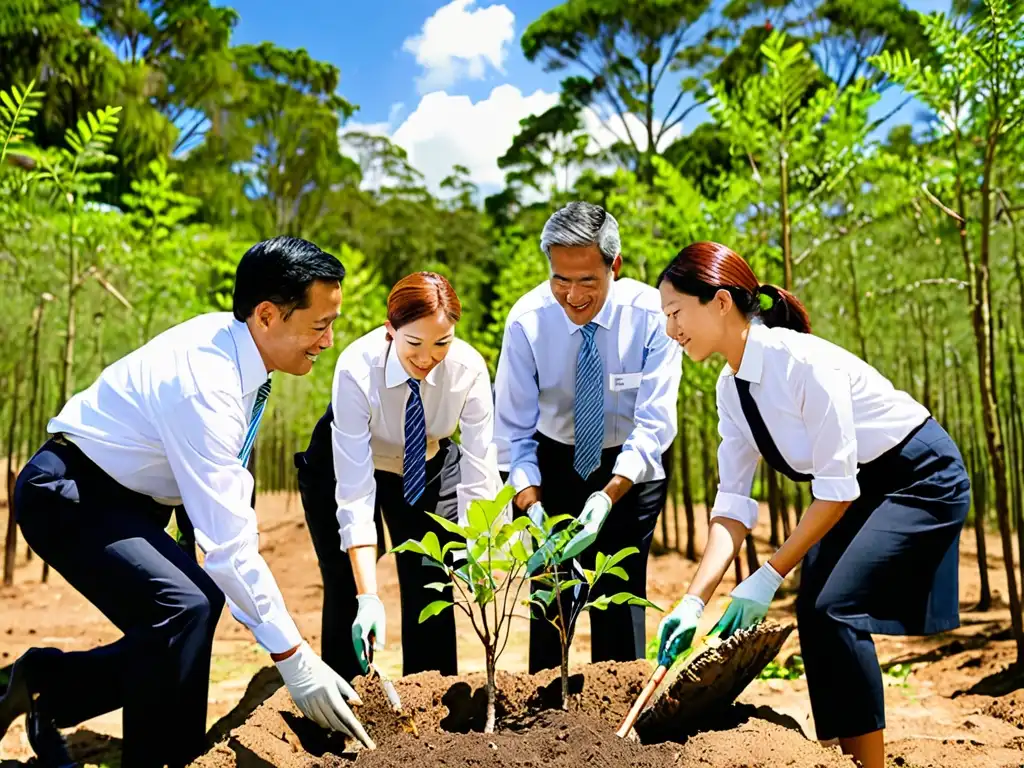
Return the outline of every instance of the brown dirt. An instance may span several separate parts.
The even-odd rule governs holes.
[[[397,768],[417,761],[450,768],[477,766],[505,767],[602,765],[647,767],[708,765],[707,754],[714,753],[714,766],[850,766],[837,750],[824,748],[806,739],[798,729],[779,724],[769,709],[764,713],[746,704],[729,708],[714,726],[697,734],[677,733],[677,741],[653,743],[615,737],[615,728],[648,678],[651,669],[645,662],[586,665],[573,670],[569,711],[557,708],[561,685],[555,673],[499,675],[498,726],[496,734],[482,734],[485,709],[484,675],[478,674],[449,679],[433,673],[419,674],[395,681],[404,707],[415,718],[418,736],[400,727],[380,689],[361,678],[356,687],[364,703],[358,714],[377,743],[377,750],[368,750],[335,734],[330,736],[301,718],[284,691],[279,691],[253,714],[245,725],[232,731],[227,740],[195,763],[193,768],[242,768],[271,765],[281,768],[305,768],[354,764],[368,768]]]
[[[973,766],[989,768],[1024,764],[1024,697],[1017,679],[1005,679],[1005,670],[1016,657],[1005,599],[1006,583],[998,535],[988,537],[988,571],[996,601],[987,613],[971,610],[980,592],[973,533],[962,536],[960,579],[962,628],[933,638],[874,638],[882,664],[912,664],[910,677],[886,677],[887,745],[890,766]],[[623,694],[591,699],[597,711],[548,712],[529,736],[511,729],[510,721],[502,721],[503,731],[473,747],[484,736],[436,730],[431,738],[422,735],[427,712],[416,712],[423,742],[435,745],[429,752],[395,751],[395,761],[417,759],[425,765],[442,765],[457,748],[481,765],[500,765],[512,755],[529,761],[530,751],[552,760],[561,748],[576,756],[599,742],[603,751],[621,747],[632,752],[601,751],[594,764],[642,765],[643,755],[658,753],[685,765],[781,765],[814,766],[818,749],[804,680],[754,680],[728,712],[734,717],[677,745],[627,745],[608,739],[652,668],[640,662],[639,680],[619,670]],[[24,542],[20,540],[14,587],[0,587],[0,666],[9,663],[30,647],[45,644],[76,651],[118,639],[120,632],[54,573],[47,584],[40,584],[41,561],[26,559]],[[283,701],[278,710],[281,744],[286,732],[304,735],[304,722],[294,732],[282,712],[292,712],[278,675],[249,633],[225,611],[217,630],[211,676],[208,726],[221,737],[235,729],[235,741],[253,710],[273,721],[270,702]],[[304,636],[318,649],[322,587],[312,547],[296,496],[262,495],[258,502],[262,551]],[[407,686],[423,682],[416,678],[401,679],[401,636],[397,580],[392,556],[382,558],[377,577],[390,620],[386,648],[374,657],[410,703],[416,696]],[[91,720],[66,734],[87,765],[116,765],[121,729],[120,711]],[[694,573],[696,564],[660,549],[657,542],[648,569],[648,598],[667,609]],[[517,619],[510,642],[499,664],[511,674],[502,683],[536,688],[538,683],[511,683],[526,676],[528,638],[526,619]],[[26,768],[31,755],[21,719],[0,740],[0,768]],[[469,681],[483,669],[483,655],[468,623],[457,617],[461,679]],[[731,568],[707,610],[700,631],[707,631],[719,617],[735,579]],[[793,622],[793,588],[788,579],[768,616],[784,625]],[[589,621],[584,614],[577,629],[571,660],[583,671],[589,658]],[[766,508],[755,537],[761,562],[770,554]],[[241,766],[278,765],[261,757],[243,762],[225,740],[215,753],[230,755]],[[785,642],[777,660],[781,663],[801,651],[796,631]],[[654,637],[662,614],[647,611],[647,637]],[[705,537],[704,510],[697,509],[698,553]],[[0,478],[0,539],[8,516]],[[311,753],[306,763],[317,766],[327,760]],[[360,755],[357,762],[369,763],[370,755]],[[521,694],[505,691],[510,701]]]

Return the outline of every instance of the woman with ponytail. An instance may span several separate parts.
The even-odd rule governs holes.
[[[718,352],[727,362],[717,382],[716,397],[722,441],[718,451],[720,481],[703,558],[685,596],[660,625],[659,663],[668,666],[692,644],[702,612],[759,516],[757,502],[749,496],[759,458],[796,482],[809,482],[813,499],[788,539],[761,568],[734,588],[728,608],[711,633],[723,639],[762,620],[783,579],[803,560],[796,614],[817,737],[822,740],[838,739],[843,750],[867,768],[884,768],[884,723],[883,682],[871,634],[926,635],[958,628],[958,538],[970,504],[970,484],[958,447],[926,409],[864,361],[839,346],[811,334],[808,312],[796,297],[781,288],[760,283],[746,261],[725,246],[701,241],[683,249],[657,280],[669,333],[696,362]]]

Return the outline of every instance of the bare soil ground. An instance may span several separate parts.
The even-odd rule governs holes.
[[[644,661],[621,665],[590,665],[589,621],[582,616],[572,652],[573,672],[584,680],[568,713],[553,709],[543,693],[554,674],[526,675],[528,632],[524,608],[500,663],[505,706],[496,735],[478,733],[482,653],[470,625],[459,617],[460,679],[425,674],[402,679],[398,586],[392,557],[384,557],[379,568],[380,589],[390,617],[386,647],[374,659],[395,681],[406,705],[415,714],[420,738],[397,729],[376,687],[360,682],[365,704],[360,713],[380,747],[375,752],[354,752],[352,745],[329,740],[299,718],[267,656],[225,610],[218,627],[211,675],[209,726],[226,739],[198,764],[206,768],[229,766],[329,766],[352,762],[383,768],[415,760],[446,766],[692,765],[715,766],[850,765],[833,746],[817,743],[804,680],[762,679],[754,681],[724,715],[676,741],[650,745],[616,739],[613,732],[653,667]],[[890,766],[1024,767],[1024,688],[1024,680],[1005,680],[1002,671],[1016,658],[1005,600],[1005,578],[997,535],[988,537],[989,569],[996,604],[984,613],[972,611],[980,590],[973,531],[964,531],[961,552],[961,629],[930,638],[875,638],[886,674],[887,744]],[[28,560],[21,541],[14,586],[0,589],[0,666],[8,664],[30,646],[49,645],[75,651],[118,639],[120,632],[55,573],[42,585],[40,560]],[[265,495],[258,500],[262,550],[280,584],[290,611],[314,648],[319,648],[321,593],[320,576],[297,496]],[[121,713],[114,712],[82,724],[68,736],[78,756],[86,764],[116,766]],[[648,571],[648,598],[668,609],[697,566],[676,553],[652,555]],[[0,768],[29,765],[30,751],[20,719],[0,741]],[[769,615],[781,624],[795,622],[788,580]],[[734,581],[731,569],[705,615],[708,630],[720,614]],[[776,660],[781,663],[799,652],[799,634],[793,631]],[[770,554],[766,521],[756,534],[761,562]],[[661,614],[648,610],[648,638],[654,638]],[[698,511],[698,553],[704,541],[703,510]],[[7,509],[0,502],[0,539],[6,523]]]

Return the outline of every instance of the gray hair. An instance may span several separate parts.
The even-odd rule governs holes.
[[[596,245],[601,253],[605,264],[610,267],[622,248],[616,219],[602,207],[582,201],[574,201],[554,213],[547,221],[542,232],[540,244],[543,251],[550,261],[550,246],[575,247],[584,247]]]

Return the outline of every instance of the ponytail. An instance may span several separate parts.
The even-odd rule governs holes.
[[[803,333],[811,333],[811,325],[809,315],[803,304],[791,293],[777,286],[766,284],[759,287],[757,291],[758,309],[758,314],[766,326],[786,328]]]

